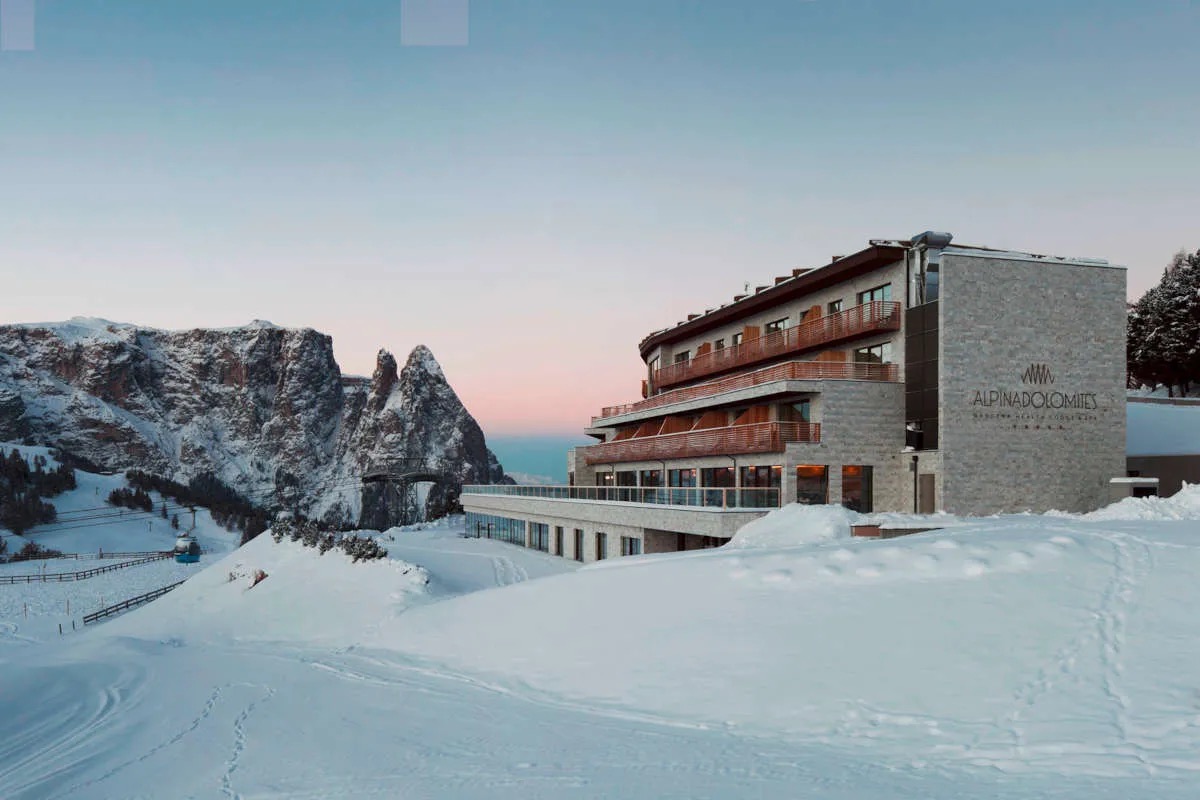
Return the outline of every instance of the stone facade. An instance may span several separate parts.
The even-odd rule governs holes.
[[[1114,267],[952,249],[945,251],[941,267],[939,420],[942,467],[938,489],[941,508],[954,513],[984,514],[1033,510],[1088,511],[1106,503],[1109,479],[1125,475],[1125,270]]]

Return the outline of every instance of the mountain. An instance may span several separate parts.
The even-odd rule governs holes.
[[[396,470],[397,463],[413,458],[447,479],[417,500],[432,515],[446,509],[462,484],[505,481],[503,469],[486,444],[483,433],[447,381],[433,354],[425,346],[416,346],[401,369],[390,352],[380,351],[372,378],[343,376],[333,356],[331,337],[308,328],[290,329],[259,321],[243,327],[169,331],[79,317],[64,323],[0,325],[0,440],[60,447],[115,471],[134,467],[183,481],[208,473],[259,503],[292,509],[333,522],[380,528],[401,522],[406,499],[387,484],[363,484],[364,473]]]

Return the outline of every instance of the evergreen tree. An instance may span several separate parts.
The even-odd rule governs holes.
[[[1200,250],[1193,254],[1179,252],[1166,269],[1160,283],[1149,290],[1129,309],[1127,331],[1127,354],[1130,385],[1151,387],[1166,386],[1172,397],[1177,390],[1185,396],[1192,384],[1200,383]]]

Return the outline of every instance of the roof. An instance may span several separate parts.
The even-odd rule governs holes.
[[[1126,456],[1155,456],[1200,455],[1200,403],[1147,402],[1131,396],[1127,405]]]
[[[835,260],[824,266],[807,270],[796,270],[792,276],[779,279],[773,286],[761,287],[755,292],[735,297],[734,301],[698,315],[689,315],[689,319],[670,328],[651,333],[638,344],[643,360],[652,349],[664,343],[695,335],[736,320],[756,311],[769,308],[896,262],[902,258],[908,242],[889,241],[875,241],[867,248],[851,255]]]

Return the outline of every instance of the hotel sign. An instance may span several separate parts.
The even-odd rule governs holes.
[[[975,419],[995,419],[1012,421],[1014,428],[1056,429],[1063,430],[1066,422],[1094,421],[1099,418],[1090,412],[1099,411],[1101,405],[1096,392],[1079,391],[1079,387],[1055,388],[1055,377],[1049,365],[1042,363],[1032,363],[1020,374],[1021,388],[999,387],[975,390],[971,402]]]

